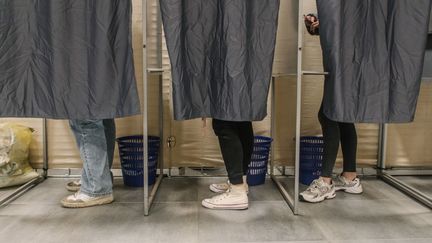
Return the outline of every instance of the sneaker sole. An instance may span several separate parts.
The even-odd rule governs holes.
[[[105,199],[91,200],[93,201],[83,202],[70,202],[62,200],[61,203],[63,207],[68,208],[83,208],[95,206],[98,206],[112,203],[114,200],[114,198],[103,198]]]
[[[327,199],[332,199],[336,197],[336,193],[333,193],[333,194],[320,197],[319,198],[311,199],[310,200],[306,199],[301,195],[300,196],[301,199],[306,202],[313,203],[318,203],[323,201]]]
[[[244,210],[248,209],[248,203],[240,204],[221,205],[217,205],[213,204],[203,201],[202,204],[202,206],[209,209],[218,210]]]
[[[350,194],[359,194],[363,193],[363,189],[362,187],[358,187],[355,189],[353,188],[342,187],[338,188],[335,188],[336,191],[343,191]]]

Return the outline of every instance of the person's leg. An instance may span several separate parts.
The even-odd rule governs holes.
[[[253,152],[254,140],[254,134],[253,129],[252,122],[243,122],[239,124],[240,140],[242,144],[243,154],[243,175],[246,176],[248,172],[250,161],[251,163],[251,157]]]
[[[243,167],[242,163],[243,159],[243,149],[239,134],[238,124],[235,122],[225,121],[214,119],[212,123],[214,131],[218,138],[221,151],[224,162],[228,173],[228,177],[231,184],[235,185],[243,183]]]
[[[356,168],[357,141],[357,135],[355,125],[352,123],[339,123],[340,134],[340,138],[343,155],[343,174],[347,179],[352,180],[357,177]]]
[[[116,134],[116,128],[114,119],[104,119],[103,122],[105,135],[106,139],[107,149],[107,153],[109,165],[110,170],[112,167],[114,154]]]
[[[338,123],[327,118],[323,112],[323,107],[321,106],[318,116],[322,129],[324,142],[323,146],[323,150],[322,173],[320,178],[313,181],[309,187],[304,192],[300,193],[300,197],[305,201],[314,203],[333,198],[336,196],[334,183],[333,185],[332,180],[332,174],[335,163],[337,157],[339,146],[339,141],[340,137]]]
[[[243,171],[243,182],[247,192],[248,192],[247,176],[249,165],[251,161],[251,157],[253,152],[254,136],[253,131],[252,122],[239,122],[237,125],[238,128],[240,141],[242,145],[243,153],[243,159],[242,163]],[[212,184],[208,187],[212,192],[221,193],[226,192],[229,188],[229,182],[225,182],[223,183],[218,183]]]
[[[323,146],[323,156],[322,175],[321,175],[326,183],[330,184],[335,163],[339,149],[340,135],[339,125],[338,122],[333,121],[327,118],[323,112],[322,105],[321,107],[318,116],[322,129],[324,142]]]
[[[363,189],[359,178],[357,178],[356,167],[357,140],[357,135],[355,125],[351,123],[339,123],[340,132],[341,136],[341,144],[343,155],[344,160],[343,167],[343,171],[342,175],[337,176],[334,180],[335,190],[337,191],[342,190],[349,193],[358,194],[362,193]]]
[[[108,164],[109,162],[110,175],[113,183],[113,179],[114,179],[112,171],[111,171],[113,163],[114,152],[115,148],[116,136],[116,131],[115,120],[113,119],[104,119],[103,122],[105,135],[106,139],[107,148]]]
[[[228,190],[224,193],[202,201],[203,206],[210,209],[248,209],[248,201],[247,190],[243,182],[243,149],[239,133],[238,122],[224,121],[213,119],[213,128],[215,133],[218,137],[221,151],[225,164],[230,182]]]
[[[115,146],[116,130],[114,119],[104,119],[103,122],[106,141],[107,147],[107,152],[109,167],[110,169],[112,168],[114,153]],[[79,190],[81,186],[81,179],[77,180],[74,180],[70,182],[65,186],[68,191],[75,192],[79,191]],[[80,142],[80,140],[77,140],[77,144],[79,148],[81,147]],[[113,175],[111,171],[110,170],[111,177],[113,179]],[[81,174],[85,173],[84,169],[81,173]]]
[[[113,201],[112,190],[112,182],[109,170],[109,165],[107,149],[107,143],[105,133],[105,129],[103,124],[103,120],[71,120],[70,125],[75,136],[80,152],[81,159],[83,160],[83,171],[81,179],[81,187],[79,192],[62,200],[63,207],[85,207],[109,203]]]

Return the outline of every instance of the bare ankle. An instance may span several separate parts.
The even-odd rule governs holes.
[[[343,171],[342,176],[348,180],[348,181],[352,181],[357,177],[357,173],[355,172],[344,172]]]

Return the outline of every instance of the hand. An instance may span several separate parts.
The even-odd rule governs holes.
[[[318,21],[316,17],[312,15],[308,15],[304,16],[305,21],[309,21],[309,22],[313,23],[317,21]]]
[[[318,35],[319,31],[319,22],[318,18],[314,15],[313,14],[309,14],[305,16],[304,15],[304,19],[307,30],[311,35]]]
[[[314,22],[311,24],[311,29],[314,33],[318,28],[319,30],[319,21],[318,20]]]

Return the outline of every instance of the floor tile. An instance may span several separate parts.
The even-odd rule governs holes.
[[[215,195],[207,189],[210,183],[226,181],[224,177],[210,178],[189,178],[173,177],[164,179],[148,217],[143,217],[143,188],[124,187],[121,178],[115,178],[114,193],[116,200],[113,204],[83,209],[65,209],[60,206],[59,200],[70,193],[65,190],[65,185],[70,180],[50,178],[7,206],[0,208],[0,238],[6,242],[189,242],[258,242],[363,243],[373,242],[382,243],[421,243],[432,242],[432,211],[385,183],[372,177],[362,179],[365,191],[362,195],[351,195],[338,191],[337,198],[317,204],[300,203],[300,215],[295,217],[270,179],[265,184],[250,188],[250,209],[242,211],[216,211],[205,209],[200,205],[201,199]],[[280,178],[289,192],[293,193],[293,178]],[[415,181],[422,186],[429,181]]]
[[[312,223],[305,218],[294,216],[285,202],[259,202],[255,201],[250,203],[250,209],[243,211],[225,211],[209,210],[202,208],[199,209],[199,242],[230,242],[279,241],[302,240],[319,240],[324,239],[319,229]]]

